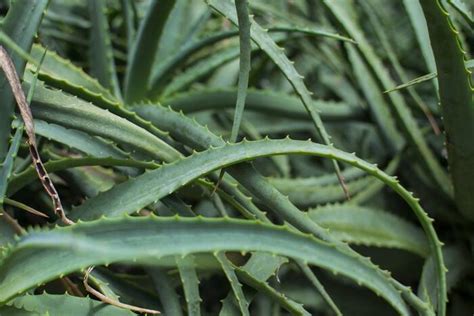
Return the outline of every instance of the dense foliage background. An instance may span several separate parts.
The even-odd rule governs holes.
[[[32,108],[37,146],[71,225],[59,218],[50,195],[39,180],[26,141],[32,138],[22,130],[30,122],[16,110],[15,97],[6,76],[0,75],[0,315],[133,315],[157,310],[166,315],[471,315],[474,311],[474,105],[472,97],[473,5],[457,0],[352,1],[348,0],[204,0],[67,0],[14,0],[0,2],[1,22],[0,42],[10,55]]]

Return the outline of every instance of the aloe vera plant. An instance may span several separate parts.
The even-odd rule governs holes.
[[[0,315],[266,315],[468,315],[474,311],[473,268],[474,250],[474,109],[472,75],[472,4],[455,1],[428,0],[388,1],[310,0],[306,1],[220,0],[93,0],[89,1],[13,0],[3,5],[0,33],[0,211]]]

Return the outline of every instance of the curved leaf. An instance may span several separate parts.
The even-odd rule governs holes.
[[[98,196],[85,202],[71,214],[71,218],[93,219],[105,215],[117,215],[134,212],[173,192],[184,185],[197,178],[214,170],[253,158],[279,154],[295,153],[316,155],[341,161],[364,170],[385,183],[404,199],[416,215],[426,234],[429,241],[430,252],[436,255],[437,264],[438,281],[440,292],[445,284],[445,271],[441,249],[441,244],[429,218],[413,195],[400,185],[397,179],[388,175],[373,165],[351,154],[340,151],[328,146],[313,143],[309,141],[294,141],[288,140],[268,140],[231,144],[201,153],[197,153],[192,156],[150,172],[120,184]],[[143,187],[149,188],[145,193]]]
[[[324,126],[318,111],[311,106],[311,95],[306,86],[301,75],[297,71],[286,55],[282,51],[275,42],[257,22],[252,21],[251,26],[251,37],[257,44],[272,60],[276,64],[292,86],[294,90],[301,100],[313,122],[317,131],[322,139],[323,143],[329,146],[332,146],[329,135]],[[230,20],[233,24],[238,24],[235,10],[230,1],[226,1],[206,0],[211,7]],[[332,164],[345,192],[345,186],[341,175],[339,166],[334,159]]]
[[[412,224],[392,214],[379,210],[353,205],[341,204],[339,205],[329,205],[310,210],[309,215],[312,219],[322,226],[329,229],[331,233],[340,239],[349,243],[359,244],[369,246],[383,247],[404,249],[425,257],[429,254],[429,247],[426,239],[422,232]]]
[[[90,266],[122,261],[132,261],[151,264],[158,258],[171,255],[182,256],[195,253],[222,251],[263,251],[298,259],[344,275],[370,288],[389,301],[403,315],[409,314],[399,294],[385,278],[355,258],[341,254],[333,246],[308,235],[296,232],[287,228],[255,222],[228,219],[134,217],[107,219],[44,231],[33,231],[19,239],[0,263],[0,302],[5,302],[30,288],[65,274]]]
[[[78,297],[67,295],[68,294],[60,295],[43,294],[39,295],[27,295],[19,297],[8,303],[8,306],[0,307],[0,314],[3,314],[2,310],[7,311],[9,307],[25,310],[28,315],[48,315],[53,316],[68,315],[87,316],[92,314],[99,316],[115,315],[120,316],[130,316],[135,315],[133,312],[100,302],[87,297]],[[26,315],[26,314],[19,314],[17,315]],[[5,314],[11,315],[6,312]]]
[[[59,91],[54,91],[38,85],[33,99],[32,110],[35,117],[43,120],[70,128],[81,130],[93,135],[109,138],[117,142],[131,146],[138,149],[154,158],[158,158],[168,161],[172,161],[181,155],[159,138],[142,128],[125,119],[94,106],[89,103],[67,95]]]
[[[296,97],[287,94],[264,90],[248,89],[245,107],[249,110],[261,112],[270,115],[301,119],[308,119],[307,113],[301,105],[301,101]],[[217,110],[231,108],[235,106],[236,98],[236,89],[220,90],[213,90],[200,90],[177,94],[163,100],[162,104],[169,105],[176,110],[181,110],[186,113],[192,113],[199,111],[215,109]],[[313,100],[312,107],[318,110],[322,118],[326,121],[342,121],[352,119],[364,120],[366,116],[365,112],[362,108],[331,101]]]

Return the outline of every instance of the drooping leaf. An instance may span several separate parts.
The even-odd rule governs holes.
[[[369,246],[383,247],[404,249],[425,257],[429,254],[429,247],[425,237],[420,230],[410,223],[394,215],[384,211],[348,204],[329,205],[310,210],[309,215],[312,219],[322,226],[329,229],[332,234],[345,241],[351,243]]]
[[[281,227],[253,222],[232,219],[174,218],[130,218],[106,219],[88,223],[79,223],[72,226],[43,231],[30,232],[15,243],[0,263],[0,302],[5,302],[30,288],[62,275],[90,266],[121,261],[133,261],[151,264],[159,257],[188,255],[193,253],[223,251],[263,251],[296,258],[337,272],[352,278],[372,289],[391,302],[392,306],[402,314],[409,315],[408,311],[399,294],[385,278],[364,265],[357,259],[349,257],[338,252],[332,246],[313,237]]]
[[[24,296],[17,297],[6,306],[0,307],[0,315],[3,309],[7,315],[10,308],[14,308],[24,310],[24,314],[17,312],[17,314],[13,313],[13,315],[45,315],[56,316],[69,314],[70,315],[85,316],[93,314],[100,316],[112,315],[125,316],[135,315],[133,312],[100,302],[87,297],[79,297],[71,296],[66,294],[62,295],[43,294],[39,295],[32,295],[28,294]]]
[[[13,40],[20,47],[25,51],[29,51],[42,19],[43,13],[48,4],[49,0],[37,0],[32,2],[28,0],[16,0],[11,2],[7,15],[2,22],[1,30]],[[15,110],[13,94],[6,78],[2,73],[0,76],[0,98],[2,101],[2,106],[0,106],[0,160],[3,160],[8,150],[8,140],[10,133],[10,123]],[[26,62],[19,56],[15,54],[11,50],[7,49],[8,52],[12,57],[14,65],[17,71],[21,76],[25,68]]]

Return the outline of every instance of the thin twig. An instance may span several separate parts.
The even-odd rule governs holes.
[[[6,76],[20,111],[21,116],[24,122],[27,136],[27,141],[33,163],[44,188],[53,201],[55,213],[59,216],[64,223],[69,225],[75,223],[66,217],[62,204],[57,191],[47,172],[39,155],[37,147],[32,114],[24,93],[17,73],[10,57],[4,47],[0,45],[0,65]]]
[[[93,288],[89,285],[87,281],[88,281],[89,275],[93,269],[93,267],[89,267],[86,271],[84,275],[83,283],[85,288],[87,291],[95,296],[103,302],[112,305],[129,310],[141,313],[154,314],[160,314],[160,312],[156,310],[142,308],[135,306],[127,304],[122,303],[114,299],[108,297]]]

